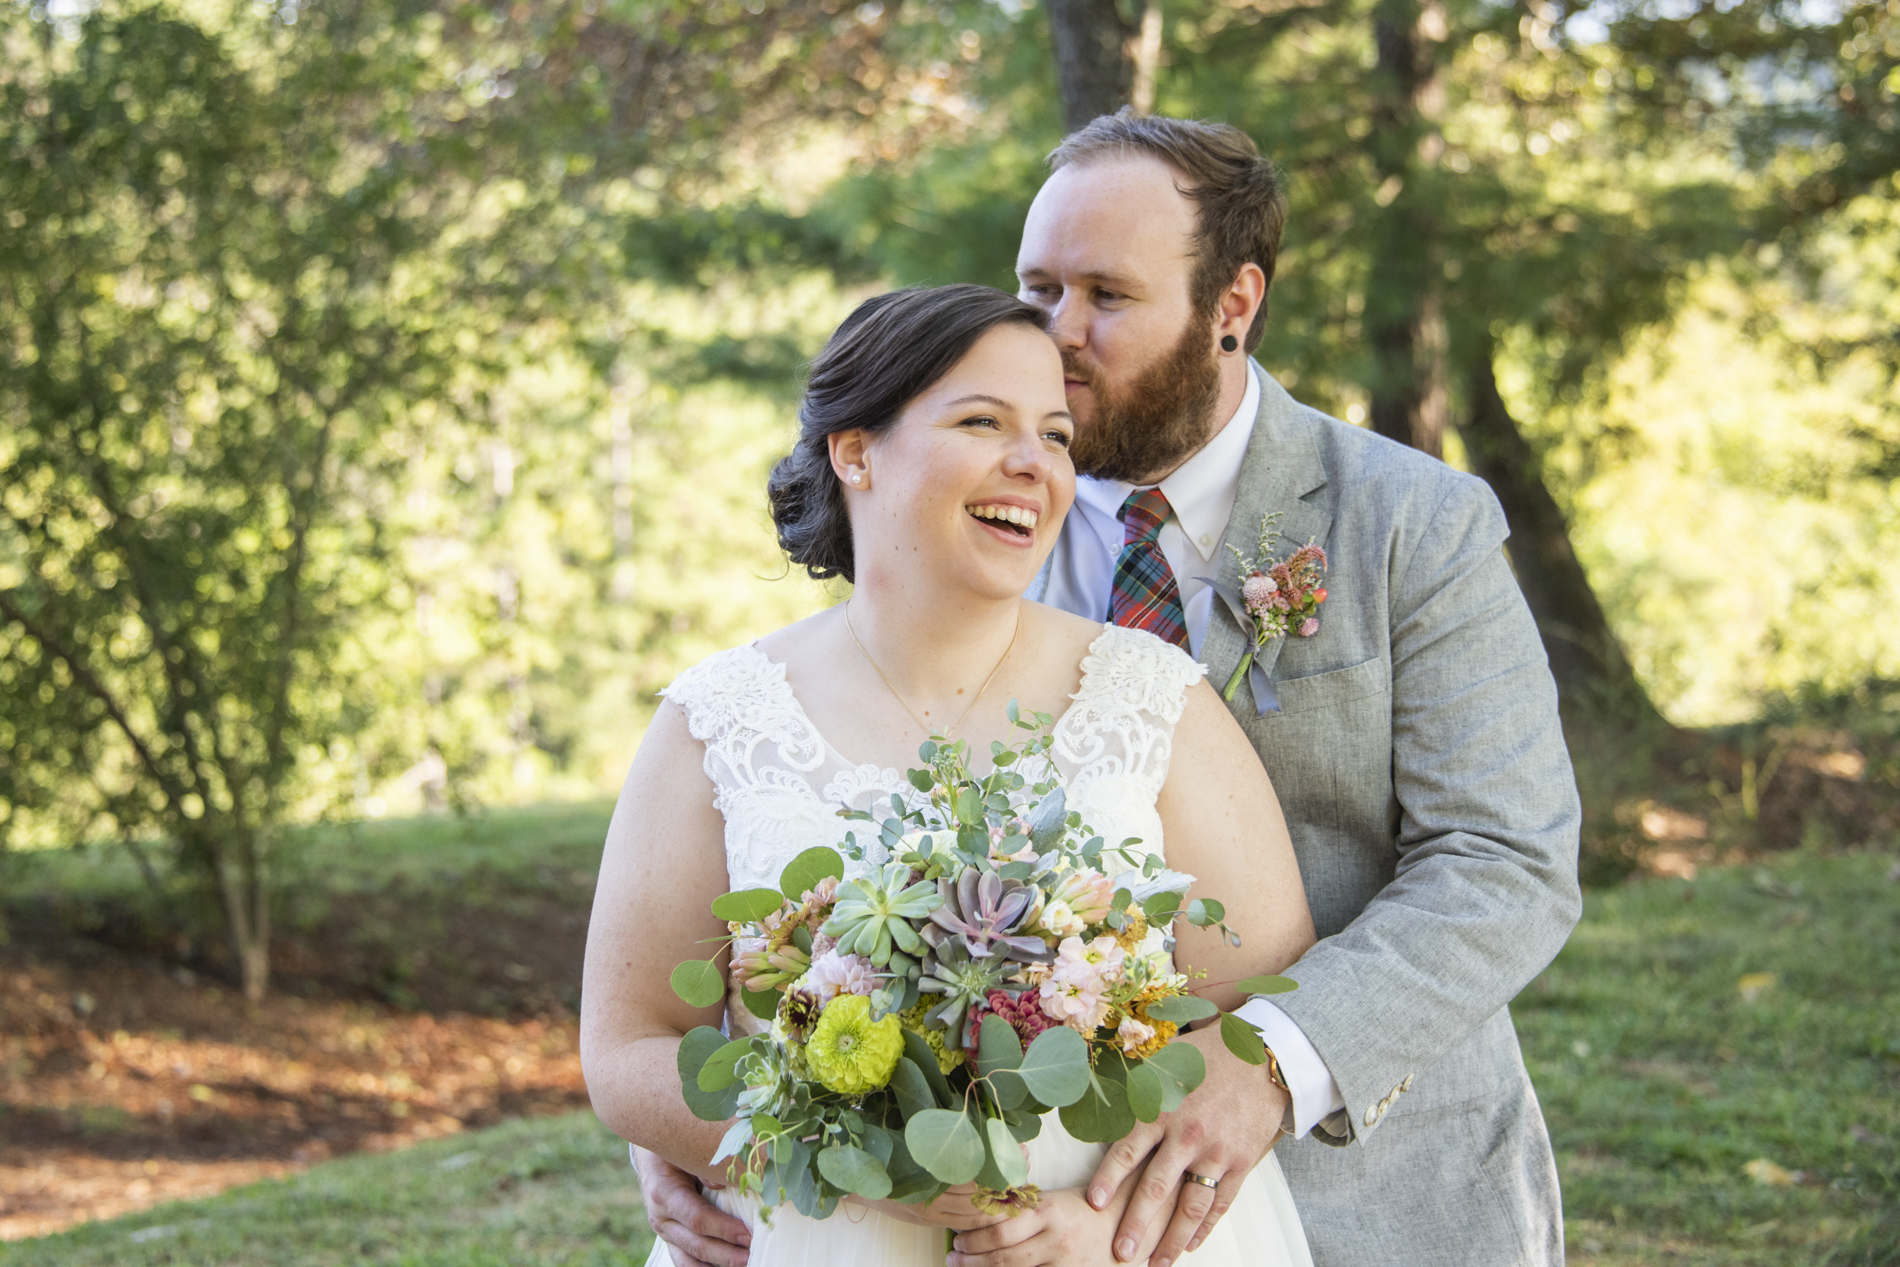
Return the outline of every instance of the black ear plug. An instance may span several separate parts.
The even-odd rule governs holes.
[[[1231,353],[1237,349],[1239,345],[1238,340],[1235,335],[1229,334],[1221,338],[1220,345],[1223,351]]]

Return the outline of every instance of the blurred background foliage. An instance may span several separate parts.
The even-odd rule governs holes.
[[[251,992],[266,988],[274,876],[299,823],[611,794],[663,686],[684,666],[838,597],[787,572],[763,507],[764,472],[789,445],[802,365],[857,299],[893,284],[974,280],[1009,287],[1018,228],[1065,120],[1056,33],[1087,18],[1123,35],[1109,90],[1161,111],[1244,127],[1285,171],[1293,210],[1261,361],[1303,401],[1467,465],[1522,495],[1513,556],[1529,590],[1553,575],[1553,654],[1590,642],[1560,615],[1598,605],[1612,635],[1564,677],[1575,723],[1595,681],[1626,675],[1661,740],[1578,742],[1603,839],[1639,834],[1661,750],[1715,823],[1756,824],[1787,724],[1835,727],[1856,781],[1900,782],[1887,753],[1900,721],[1900,401],[1899,0],[1188,0],[1031,4],[1018,0],[593,0],[471,4],[445,0],[0,0],[0,841],[17,851],[101,840],[129,850],[166,899],[226,925]],[[1685,730],[1710,727],[1727,748],[1681,756]],[[1830,832],[1892,831],[1851,808]]]

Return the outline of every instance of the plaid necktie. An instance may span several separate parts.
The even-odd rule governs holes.
[[[1115,565],[1109,619],[1117,625],[1144,629],[1186,650],[1187,636],[1179,586],[1158,542],[1159,532],[1172,510],[1164,494],[1157,487],[1131,494],[1118,514],[1125,527],[1125,543]]]

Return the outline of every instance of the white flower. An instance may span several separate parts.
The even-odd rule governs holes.
[[[1117,1036],[1121,1043],[1125,1053],[1131,1053],[1153,1038],[1156,1032],[1155,1028],[1132,1016],[1124,1018],[1117,1029]]]
[[[1085,928],[1084,922],[1065,901],[1059,899],[1049,903],[1044,909],[1038,921],[1041,927],[1059,938],[1067,938],[1079,935]]]

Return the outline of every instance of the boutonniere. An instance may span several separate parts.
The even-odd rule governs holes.
[[[1241,583],[1238,589],[1212,578],[1200,578],[1216,590],[1228,604],[1241,628],[1251,633],[1251,642],[1222,690],[1223,699],[1232,701],[1243,678],[1250,678],[1258,714],[1279,710],[1277,697],[1264,671],[1258,667],[1257,657],[1274,639],[1289,636],[1312,637],[1320,628],[1318,612],[1329,592],[1320,584],[1328,565],[1324,550],[1311,541],[1279,559],[1273,554],[1279,538],[1276,528],[1282,512],[1273,512],[1262,517],[1254,555],[1248,557],[1229,544],[1240,566]]]

